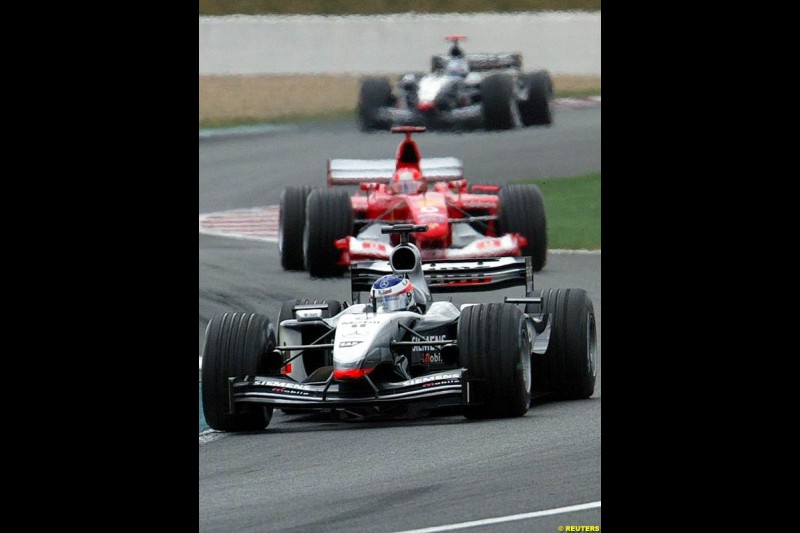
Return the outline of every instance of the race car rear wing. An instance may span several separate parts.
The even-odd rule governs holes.
[[[499,69],[522,69],[522,57],[521,53],[473,53],[463,55],[467,62],[471,71],[487,71]],[[438,54],[433,56],[431,65],[432,71],[443,70],[446,66],[451,58],[450,54]]]
[[[352,159],[329,159],[327,163],[327,181],[329,186],[340,185],[358,185],[362,183],[390,183],[396,168],[397,162],[393,159],[374,159],[370,160]],[[440,158],[423,158],[420,162],[420,169],[423,176],[428,182],[451,181],[463,179],[463,162],[455,157],[442,157]]]
[[[533,289],[533,281],[531,257],[504,257],[473,260],[438,260],[422,261],[422,271],[430,293],[467,292],[485,291],[517,286],[525,286],[525,296]],[[385,260],[355,262],[350,266],[352,301],[358,301],[357,293],[369,291],[376,280],[382,276],[393,273],[390,263]]]

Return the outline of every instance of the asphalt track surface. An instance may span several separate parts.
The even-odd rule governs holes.
[[[601,501],[601,361],[594,396],[582,401],[537,401],[523,418],[474,422],[457,415],[401,421],[343,422],[276,412],[266,431],[243,434],[204,434],[199,447],[199,531],[380,532],[404,531],[521,514]],[[386,133],[364,134],[347,122],[295,126],[261,135],[200,140],[199,213],[278,204],[281,189],[288,184],[323,185],[326,158],[391,158],[401,137]],[[552,128],[523,129],[499,133],[427,133],[417,136],[423,156],[460,156],[468,180],[498,183],[529,177],[569,176],[600,170],[600,108],[559,110]],[[202,352],[205,325],[213,314],[228,311],[260,312],[276,320],[282,300],[294,298],[349,298],[349,280],[311,280],[306,273],[283,272],[275,244],[199,234],[199,348]],[[594,301],[598,330],[598,358],[602,360],[601,256],[597,254],[550,254],[545,268],[533,278],[536,288],[584,287]],[[558,531],[558,526],[601,525],[601,508],[583,510],[472,527],[476,531]],[[504,295],[518,295],[519,288],[502,291],[454,295],[453,301],[500,301]]]

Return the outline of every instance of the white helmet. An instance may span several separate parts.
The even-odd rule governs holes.
[[[408,278],[393,274],[383,276],[374,282],[370,292],[370,295],[374,302],[377,311],[381,310],[387,312],[408,309],[414,305],[413,286]]]

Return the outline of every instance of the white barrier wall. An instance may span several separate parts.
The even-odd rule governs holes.
[[[601,76],[601,24],[599,12],[551,12],[547,13],[483,14],[403,14],[383,16],[250,16],[200,17],[199,36],[199,75],[259,74],[338,74],[391,73],[429,70],[431,54],[447,52],[449,45],[443,38],[450,34],[467,35],[462,47],[467,52],[522,52],[524,70],[544,68],[555,74]]]

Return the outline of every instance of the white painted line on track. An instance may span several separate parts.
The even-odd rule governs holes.
[[[205,234],[244,239],[258,240],[268,242],[277,242],[279,208],[278,204],[259,208],[243,209],[199,215],[199,232]]]
[[[580,108],[599,107],[601,106],[601,96],[591,96],[593,97],[579,98],[559,98],[554,100],[555,107],[576,109]]]
[[[431,533],[443,531],[447,531],[472,527],[490,525],[507,522],[522,520],[544,516],[567,513],[601,507],[601,501],[597,501],[588,503],[546,510],[495,518],[479,520],[420,529],[402,531],[396,533]]]
[[[199,444],[206,444],[222,437],[224,433],[209,429],[199,434]]]

